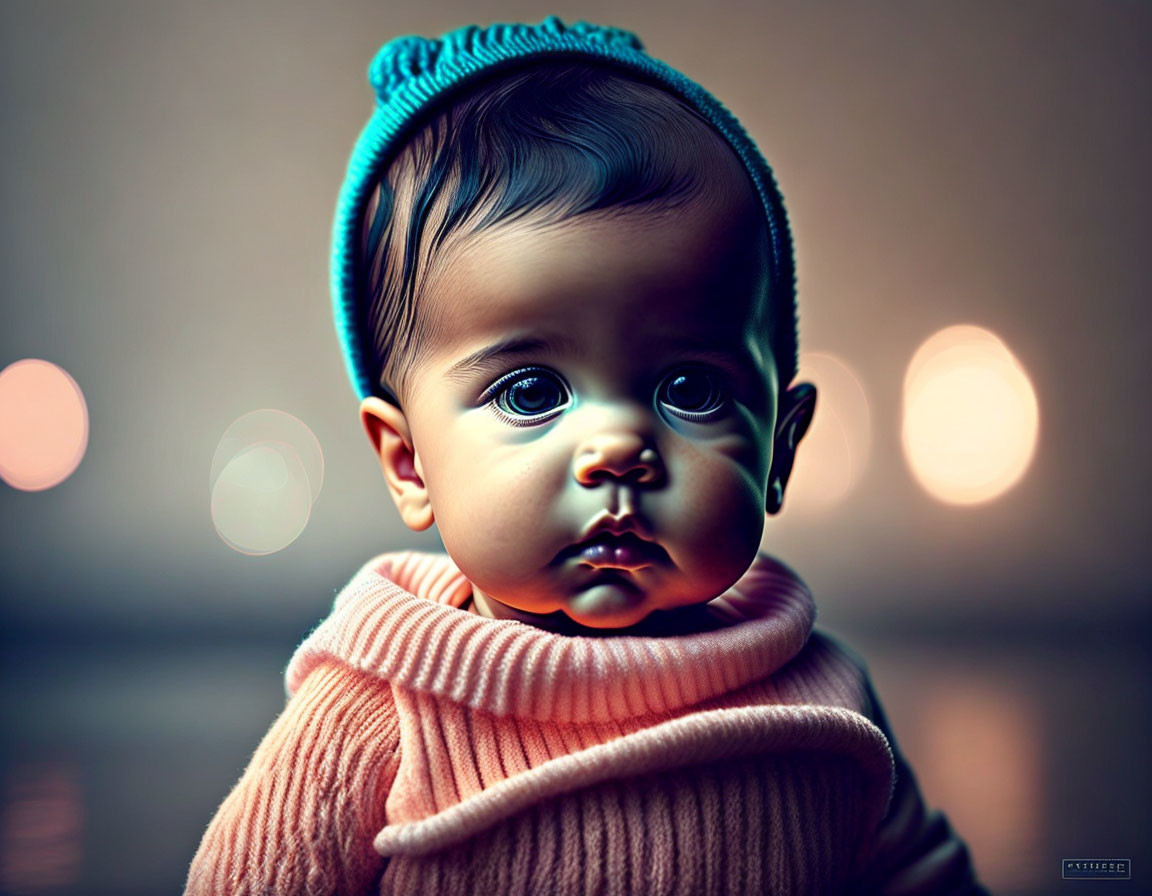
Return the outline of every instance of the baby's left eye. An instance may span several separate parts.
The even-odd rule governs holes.
[[[673,372],[663,381],[658,391],[658,401],[669,410],[686,419],[693,420],[709,416],[725,405],[727,397],[726,392],[719,376],[709,371],[696,369],[682,369]]]

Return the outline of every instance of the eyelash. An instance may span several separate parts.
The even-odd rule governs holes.
[[[688,422],[699,423],[707,423],[714,419],[724,411],[729,404],[731,389],[726,377],[717,371],[697,366],[673,368],[662,380],[657,390],[656,402],[669,413]],[[702,375],[710,378],[712,406],[703,411],[690,411],[675,406],[663,400],[664,391],[676,377],[688,375],[689,374]]]
[[[479,398],[479,404],[485,407],[505,424],[515,426],[534,426],[548,421],[567,408],[571,400],[571,393],[563,379],[553,371],[538,367],[528,367],[514,370],[502,376],[488,387]],[[725,377],[717,372],[697,367],[680,367],[671,371],[661,380],[656,392],[656,403],[669,413],[688,422],[701,423],[710,422],[726,408],[730,399],[730,388]],[[563,403],[538,414],[530,416],[510,414],[500,406],[499,400],[510,385],[533,374],[539,374],[555,381],[560,385],[568,400]],[[710,377],[717,396],[713,407],[703,411],[689,411],[675,406],[661,399],[665,388],[675,378],[690,373],[702,374]]]
[[[561,377],[548,369],[537,367],[527,367],[512,371],[502,376],[485,390],[478,401],[505,424],[515,426],[529,426],[538,425],[549,420],[565,409],[570,402],[571,393]],[[499,406],[499,398],[510,385],[534,373],[544,375],[560,383],[568,399],[565,403],[534,416],[512,415]]]

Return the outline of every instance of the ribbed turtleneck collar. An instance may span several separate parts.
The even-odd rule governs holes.
[[[394,685],[496,714],[556,721],[595,722],[664,713],[707,700],[772,674],[800,652],[812,629],[816,610],[808,588],[787,566],[763,552],[739,581],[708,605],[723,627],[684,635],[591,637],[555,634],[518,621],[489,619],[461,610],[471,594],[471,585],[445,554],[403,552],[380,555],[365,565],[336,598],[333,612],[296,650],[285,677],[290,694],[317,663],[331,657],[386,679]]]

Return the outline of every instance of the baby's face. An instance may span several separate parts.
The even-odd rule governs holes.
[[[578,217],[545,230],[517,223],[482,232],[443,258],[420,301],[433,337],[421,349],[400,414],[395,408],[391,476],[388,450],[381,453],[397,505],[411,526],[421,528],[435,518],[448,553],[471,582],[480,612],[540,622],[539,616],[596,628],[632,627],[655,610],[670,610],[710,600],[736,582],[754,559],[763,529],[777,405],[776,367],[765,337],[767,270],[763,215],[748,190],[718,188],[706,198],[663,216],[633,212],[620,217]]]

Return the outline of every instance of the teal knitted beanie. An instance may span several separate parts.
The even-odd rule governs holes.
[[[357,272],[357,251],[362,220],[370,194],[408,135],[409,126],[445,93],[494,72],[545,57],[586,58],[609,63],[654,79],[703,115],[727,141],[746,168],[764,204],[771,246],[770,295],[780,310],[774,320],[796,333],[794,266],[791,238],[783,203],[768,164],[736,118],[706,90],[666,64],[647,55],[638,37],[629,31],[583,22],[566,25],[555,15],[537,25],[494,24],[486,28],[471,25],[447,33],[438,39],[402,36],[383,45],[369,66],[368,78],[376,97],[375,110],[354,146],[338,200],[333,229],[330,278],[335,323],[349,376],[359,398],[381,394],[373,366],[373,352],[363,324],[366,306]],[[777,367],[791,379],[797,366],[794,347],[791,357],[777,358]]]

